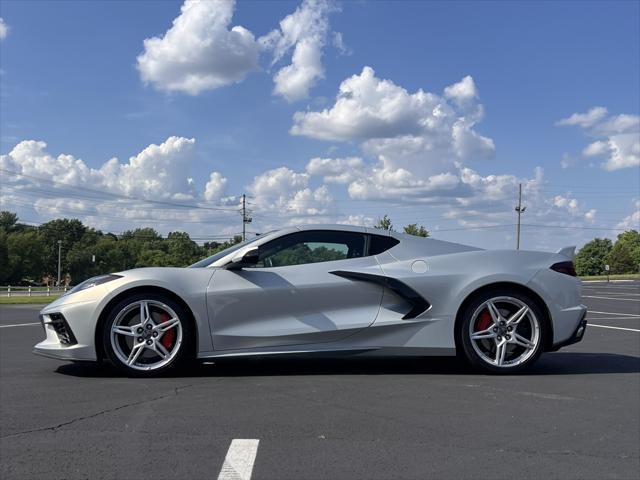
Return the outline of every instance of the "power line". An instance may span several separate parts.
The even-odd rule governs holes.
[[[115,193],[102,190],[92,189],[67,183],[35,176],[0,168],[0,171],[12,175],[52,184],[57,185],[61,185],[88,192],[128,200],[135,200],[143,202],[177,207],[217,211],[237,211],[237,207],[206,207],[194,204],[178,203],[160,200],[155,200],[129,195]],[[85,197],[88,199],[91,197]]]
[[[221,217],[219,220],[186,220],[175,218],[165,218],[165,219],[141,217],[113,216],[99,212],[88,211],[82,207],[77,207],[71,204],[64,206],[54,205],[56,211],[67,215],[87,217],[99,217],[100,219],[109,220],[119,223],[124,223],[132,221],[137,221],[152,224],[180,223],[189,224],[218,224],[226,219]],[[7,206],[33,207],[33,202],[24,201],[18,201],[14,199],[10,202],[6,202]]]
[[[553,225],[531,224],[522,224],[522,226],[528,227],[545,228],[568,229],[591,230],[596,230],[619,231],[627,231],[628,229],[621,228],[601,227],[593,227],[571,226]]]

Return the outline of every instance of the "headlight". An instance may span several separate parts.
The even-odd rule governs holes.
[[[67,293],[67,295],[81,291],[89,288],[109,282],[123,277],[120,275],[110,274],[93,277],[82,282],[71,289]]]

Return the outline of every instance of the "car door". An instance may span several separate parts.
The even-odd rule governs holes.
[[[215,273],[208,288],[207,299],[213,338],[214,350],[244,349],[304,345],[337,341],[371,325],[377,316],[382,298],[383,287],[374,283],[353,281],[331,273],[337,270],[380,274],[382,270],[373,256],[365,256],[369,241],[365,233],[320,230],[297,232],[274,239],[260,247],[260,259],[256,267],[237,270],[218,269]]]

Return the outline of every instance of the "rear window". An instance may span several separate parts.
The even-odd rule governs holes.
[[[369,255],[377,255],[386,251],[398,244],[400,241],[392,237],[379,235],[370,235]]]

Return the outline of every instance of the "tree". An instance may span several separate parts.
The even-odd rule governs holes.
[[[40,281],[44,272],[43,266],[46,262],[45,244],[39,232],[34,229],[10,233],[7,237],[7,244],[9,273],[7,281],[14,284],[24,280],[35,281]]]
[[[45,256],[45,261],[43,267],[43,273],[48,273],[52,274],[57,273],[58,259],[58,240],[62,241],[61,247],[62,259],[62,268],[63,272],[69,270],[65,260],[67,252],[72,249],[75,244],[81,240],[87,229],[79,219],[56,219],[41,225],[38,230],[44,243],[43,249]]]
[[[184,232],[170,232],[167,238],[168,248],[168,252],[171,264],[175,266],[180,266],[189,265],[196,262],[201,256],[201,250],[195,242],[191,240],[188,234]]]
[[[391,220],[386,213],[382,218],[378,218],[377,224],[373,226],[375,227],[374,228],[383,230],[392,231],[393,231],[393,226]]]
[[[611,268],[611,273],[621,274],[624,273],[637,273],[640,269],[640,233],[635,230],[630,230],[618,235],[617,240],[607,257],[607,262]]]
[[[607,262],[607,258],[613,246],[610,239],[605,239],[595,238],[582,247],[575,257],[574,262],[577,274],[581,276],[596,275],[601,275],[605,273],[604,267]]]
[[[423,226],[418,226],[415,222],[414,224],[410,224],[404,227],[404,233],[411,235],[422,237],[428,237],[430,236],[430,232]]]
[[[10,276],[9,254],[8,253],[7,236],[6,232],[0,227],[0,283],[5,284]]]
[[[18,217],[15,213],[7,211],[0,211],[0,229],[2,229],[6,232],[10,232],[14,229],[18,221]]]

